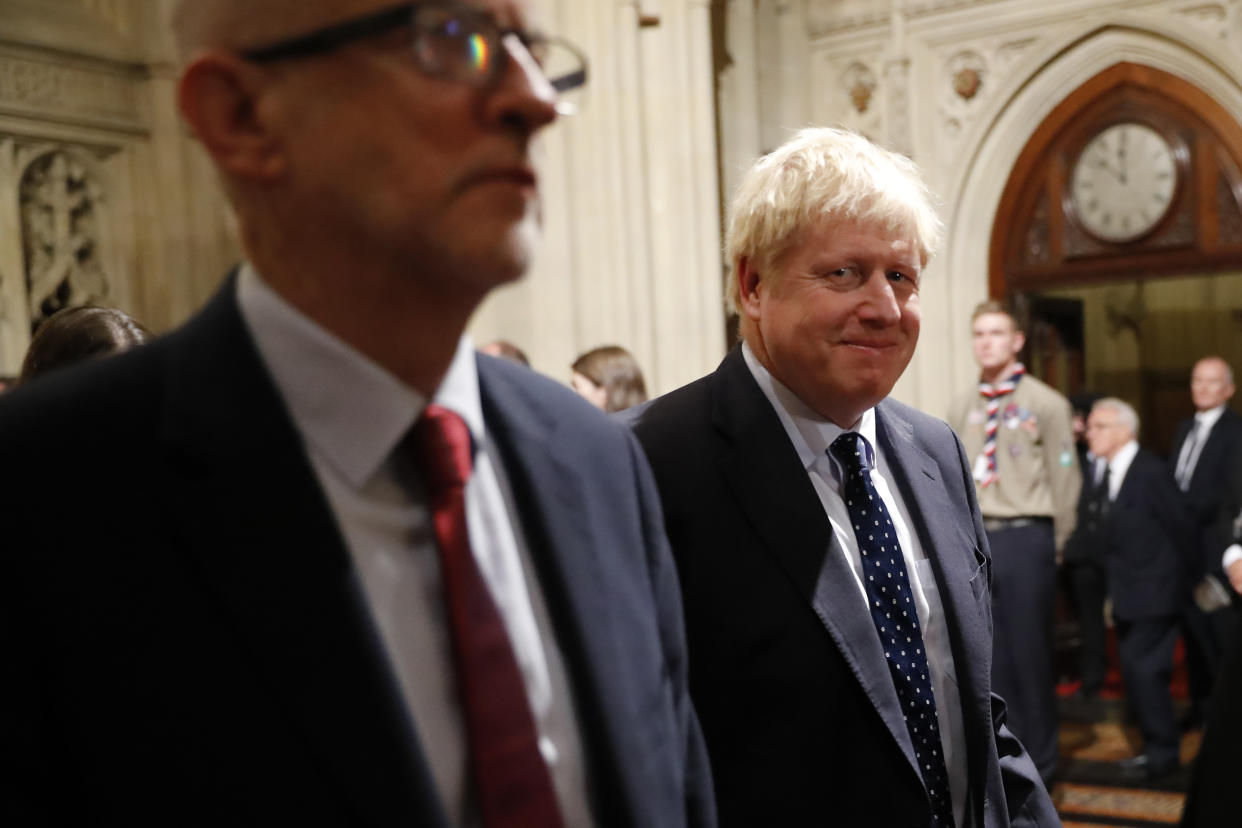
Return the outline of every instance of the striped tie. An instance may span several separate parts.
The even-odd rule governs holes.
[[[996,457],[996,439],[1000,418],[999,414],[1000,410],[1001,398],[1013,392],[1026,370],[1023,364],[1019,363],[1012,374],[1008,378],[994,386],[981,381],[979,389],[981,396],[987,400],[986,413],[985,436],[982,454],[986,461],[986,472],[979,485],[984,488],[998,480]]]

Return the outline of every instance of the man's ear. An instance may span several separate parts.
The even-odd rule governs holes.
[[[738,309],[741,314],[753,320],[758,320],[760,313],[760,304],[759,291],[761,280],[760,274],[749,257],[743,256],[738,259],[733,276],[737,283],[738,289]]]
[[[239,177],[265,179],[277,177],[283,172],[285,159],[277,136],[273,133],[258,104],[266,85],[264,70],[238,57],[224,53],[207,53],[194,59],[183,72],[177,90],[179,108],[185,121],[221,170]]]
[[[1015,332],[1015,335],[1013,339],[1013,348],[1012,348],[1014,356],[1017,356],[1023,348],[1025,344],[1025,335],[1021,330]]]

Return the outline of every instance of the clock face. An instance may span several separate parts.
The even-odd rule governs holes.
[[[1101,131],[1088,142],[1074,165],[1071,178],[1070,196],[1077,216],[1083,228],[1100,239],[1111,242],[1124,242],[1138,238],[1156,226],[1172,204],[1177,182],[1177,165],[1172,147],[1158,132],[1143,124],[1127,122],[1113,125]]]

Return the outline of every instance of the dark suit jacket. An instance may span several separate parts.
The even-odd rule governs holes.
[[[1223,550],[1216,548],[1214,528],[1222,509],[1224,496],[1234,471],[1234,465],[1242,451],[1242,417],[1227,406],[1199,454],[1186,495],[1198,537],[1197,555],[1187,563],[1193,567],[1193,574],[1209,572],[1222,576],[1220,569],[1220,555]],[[1194,423],[1192,416],[1184,420],[1178,426],[1169,457],[1169,469],[1175,470],[1180,453]]]
[[[1105,558],[1114,615],[1125,620],[1173,616],[1180,614],[1187,588],[1187,561],[1196,555],[1196,533],[1184,496],[1176,486],[1164,462],[1147,449],[1140,449],[1131,464],[1104,521]]]
[[[1242,785],[1238,785],[1238,771],[1242,764],[1242,692],[1242,636],[1235,636],[1221,669],[1213,693],[1213,697],[1200,751],[1196,757],[1183,814],[1183,828],[1217,828],[1236,825],[1242,812]]]
[[[1079,458],[1083,479],[1076,510],[1075,529],[1066,543],[1063,555],[1066,562],[1074,564],[1090,563],[1095,566],[1104,567],[1105,542],[1103,532],[1107,508],[1102,501],[1107,501],[1107,492],[1101,491],[1094,481],[1094,461],[1088,459],[1086,450],[1079,450]]]
[[[735,348],[714,373],[654,401],[634,415],[634,428],[655,472],[683,589],[691,663],[691,691],[708,741],[722,826],[924,826],[930,824],[930,809],[878,635],[819,500],[777,416]],[[947,618],[964,712],[970,780],[969,807],[975,826],[1060,825],[1034,766],[1004,725],[1003,703],[990,692],[991,624],[987,544],[961,444],[946,424],[890,400],[877,407],[877,434],[932,564]]]
[[[0,399],[0,503],[4,503],[0,636],[9,702],[0,709],[0,825],[289,825],[446,826],[423,754],[437,746],[420,744],[370,619],[356,572],[293,426],[243,326],[231,284],[184,329],[140,349],[43,379]],[[689,703],[678,588],[650,473],[632,436],[549,379],[482,356],[478,365],[486,421],[501,451],[571,681],[592,779],[594,811],[603,826],[713,825],[710,781],[697,723]]]

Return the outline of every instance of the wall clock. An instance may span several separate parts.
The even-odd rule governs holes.
[[[1147,125],[1135,122],[1121,122],[1104,128],[1089,140],[1073,165],[1070,186],[1070,199],[1079,223],[1090,234],[1106,242],[1121,243],[1137,239],[1156,226],[1172,204],[1176,191],[1178,171],[1174,149],[1162,135]]]

